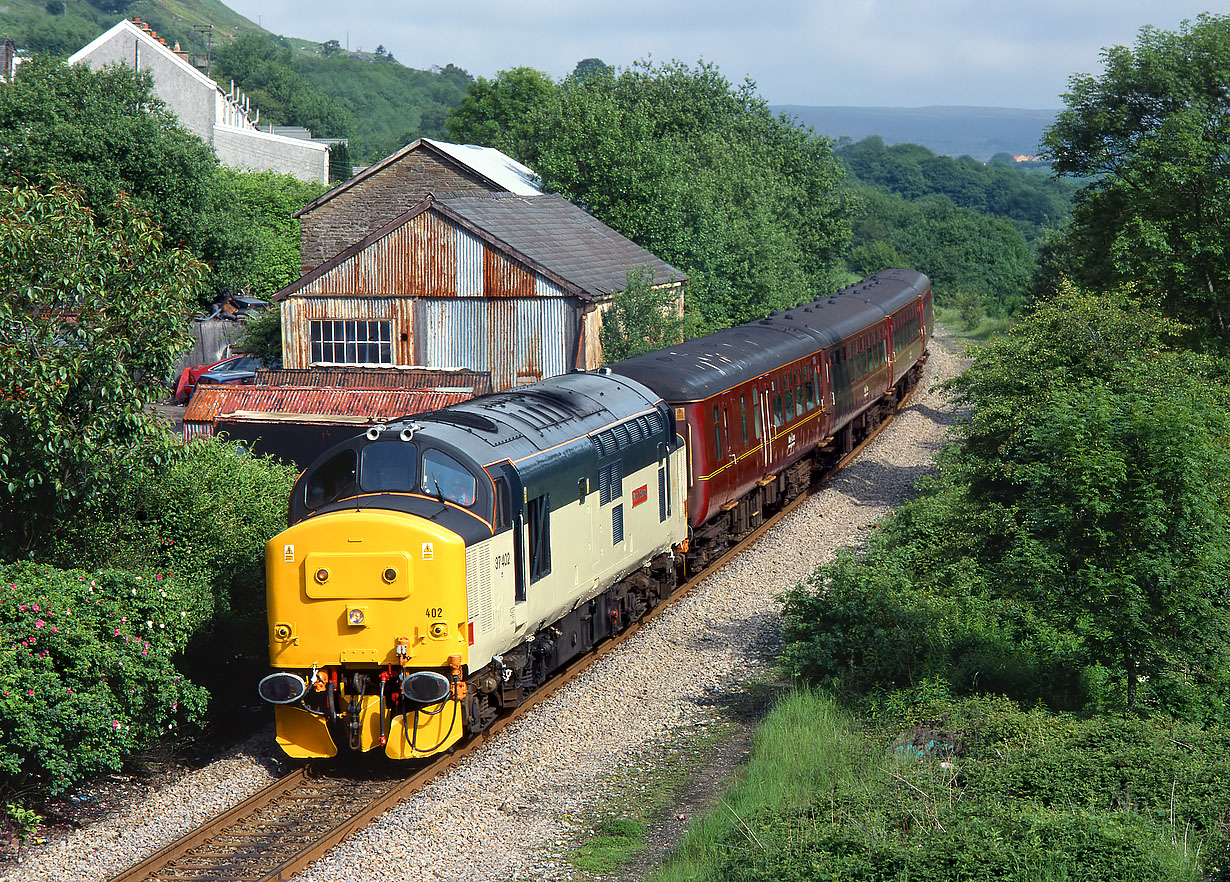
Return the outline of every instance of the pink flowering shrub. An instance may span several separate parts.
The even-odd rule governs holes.
[[[184,678],[178,665],[191,633],[201,625],[200,613],[175,579],[144,576],[118,570],[62,570],[33,562],[0,566],[0,789],[33,784],[48,793],[57,793],[90,776],[120,768],[127,755],[162,736],[203,722],[208,696],[205,690]]]

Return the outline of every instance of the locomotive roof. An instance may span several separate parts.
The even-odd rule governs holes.
[[[844,289],[761,319],[610,365],[611,372],[643,382],[669,402],[699,401],[853,336],[912,302],[930,285],[926,275],[910,270],[886,269]]]
[[[610,425],[656,408],[660,397],[634,380],[606,373],[575,372],[541,381],[530,386],[484,396],[438,411],[407,417],[390,424],[390,431],[417,423],[428,437],[440,439],[466,452],[482,465],[507,459],[515,461],[527,456],[597,432]]]

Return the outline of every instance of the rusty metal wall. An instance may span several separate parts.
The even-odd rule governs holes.
[[[490,373],[493,389],[498,391],[567,372],[572,366],[572,348],[575,343],[576,303],[568,298],[477,299],[468,297],[423,299],[418,302],[419,314],[415,323],[420,330],[419,356],[422,364],[435,368],[462,367]]]
[[[310,321],[317,320],[393,320],[393,356],[395,365],[416,365],[434,368],[462,368],[490,372],[496,391],[560,374],[573,367],[580,303],[558,285],[429,209],[338,264],[285,299],[283,318],[285,367],[299,369],[311,367]]]
[[[489,374],[463,369],[433,369],[418,367],[390,367],[376,368],[331,366],[300,369],[260,370],[256,371],[255,386],[337,387],[370,390],[381,389],[470,389],[477,396],[492,392]]]

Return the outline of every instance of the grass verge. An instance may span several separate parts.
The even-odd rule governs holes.
[[[998,880],[1133,879],[1181,882],[1223,878],[1226,855],[1225,818],[1213,789],[1230,773],[1217,737],[1155,721],[1086,719],[1021,708],[1004,699],[917,695],[897,696],[857,717],[817,691],[798,691],[787,696],[756,731],[752,758],[742,776],[711,813],[693,823],[676,854],[652,878],[657,882],[839,880]]]

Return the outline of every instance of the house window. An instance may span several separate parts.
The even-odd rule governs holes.
[[[392,343],[392,324],[391,320],[375,321],[335,320],[315,320],[309,322],[311,339],[311,358],[313,363],[336,364],[367,364],[376,365],[393,364]]]

